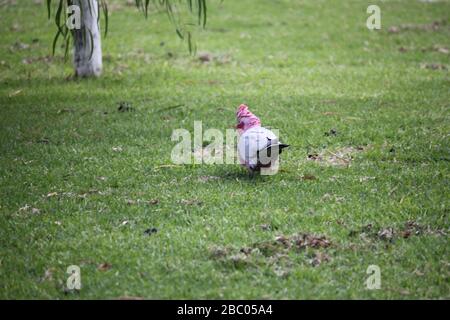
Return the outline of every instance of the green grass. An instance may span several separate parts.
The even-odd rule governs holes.
[[[77,299],[134,296],[149,298],[321,298],[450,298],[449,204],[450,60],[444,49],[450,47],[450,1],[426,3],[418,1],[263,1],[210,1],[207,28],[196,35],[197,50],[211,53],[217,59],[207,64],[190,55],[164,14],[151,14],[147,20],[131,6],[112,7],[108,37],[103,39],[104,73],[100,79],[80,80],[65,79],[72,73],[70,61],[63,63],[61,47],[50,63],[38,58],[50,55],[54,29],[52,21],[47,21],[45,3],[26,5],[24,0],[1,6],[0,87],[0,299],[35,298]],[[171,166],[172,131],[180,127],[193,131],[194,119],[203,121],[204,128],[226,129],[235,124],[234,112],[240,103],[247,103],[265,125],[280,129],[282,139],[293,146],[283,154],[281,171],[278,175],[250,178],[239,165],[199,165]],[[332,244],[323,248],[288,248],[274,242],[276,237],[300,234],[325,236]],[[365,26],[368,4],[379,4],[382,14],[382,30],[370,32]],[[66,292],[67,266],[80,265],[82,288],[79,292]],[[373,263],[381,268],[381,290],[366,290],[367,267]],[[334,165],[329,161],[332,154],[354,147],[349,165]],[[134,112],[117,112],[120,101],[130,102]],[[410,24],[414,27],[390,34],[389,27]],[[383,239],[377,233],[393,228],[393,239]],[[404,235],[406,222],[413,222],[409,238]],[[429,63],[448,68],[436,70],[423,67]],[[307,160],[311,154],[323,155],[322,161]],[[318,266],[311,263],[315,255],[323,260]],[[239,253],[241,248],[260,248],[246,253]],[[148,228],[157,228],[157,233],[145,234]],[[335,128],[337,136],[323,134]],[[426,26],[441,21],[435,30]],[[202,176],[219,177],[204,182]],[[16,42],[30,45],[21,50]],[[157,198],[158,204],[145,203]]]

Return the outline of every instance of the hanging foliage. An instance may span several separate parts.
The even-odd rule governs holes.
[[[147,19],[150,10],[164,10],[172,24],[174,25],[177,36],[182,40],[186,41],[190,54],[194,54],[196,50],[196,46],[193,42],[192,27],[196,25],[205,28],[207,20],[207,9],[206,0],[135,0],[135,5],[144,15]],[[52,7],[57,9],[54,12],[54,21],[57,29],[53,40],[52,51],[54,56],[58,41],[62,40],[65,45],[65,57],[67,58],[69,51],[69,47],[74,42],[69,40],[74,38],[75,29],[71,29],[66,25],[67,14],[67,10],[70,6],[77,5],[82,6],[82,1],[70,0],[54,0],[52,5],[52,0],[47,0],[47,4],[48,18],[51,19],[52,15]],[[93,10],[96,9],[97,23],[100,23],[100,12],[103,12],[104,20],[104,38],[108,33],[109,20],[108,5],[107,0],[96,0],[97,8],[93,8],[93,0],[87,0],[89,13],[93,14]],[[82,24],[80,31],[84,41],[92,41],[92,35],[91,30]],[[183,15],[181,14],[183,9],[195,18],[196,23],[186,22]],[[86,8],[81,7],[79,12],[83,13]],[[91,57],[92,55],[93,46],[91,42]]]

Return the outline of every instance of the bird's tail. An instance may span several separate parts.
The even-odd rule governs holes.
[[[277,160],[278,156],[282,153],[283,149],[284,149],[290,146],[287,144],[280,143],[276,140],[272,140],[270,144],[266,147],[265,148],[258,151],[257,156],[257,163],[256,167],[259,169],[263,167],[269,167]]]
[[[290,145],[282,143],[274,142],[276,143],[271,144],[265,148],[259,151],[261,152],[264,150],[265,154],[266,152],[267,157],[271,157],[273,153],[275,156],[282,153],[283,149],[284,149],[290,146]]]

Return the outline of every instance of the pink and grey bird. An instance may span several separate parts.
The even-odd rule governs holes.
[[[290,145],[280,143],[277,136],[270,130],[261,126],[261,122],[259,118],[252,113],[245,104],[241,104],[236,112],[237,122],[238,123],[236,127],[239,133],[238,150],[239,157],[241,164],[248,168],[251,172],[258,171],[262,168],[270,168],[278,159],[278,155],[281,154],[283,149]]]

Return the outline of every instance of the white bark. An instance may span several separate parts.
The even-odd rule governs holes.
[[[98,4],[97,0],[77,0],[73,3],[80,6],[81,10],[81,29],[77,30],[74,30],[74,61],[75,75],[81,77],[100,76],[102,69],[101,33],[100,35],[99,24],[97,23],[98,11]],[[92,48],[92,43],[93,45],[93,51]]]

